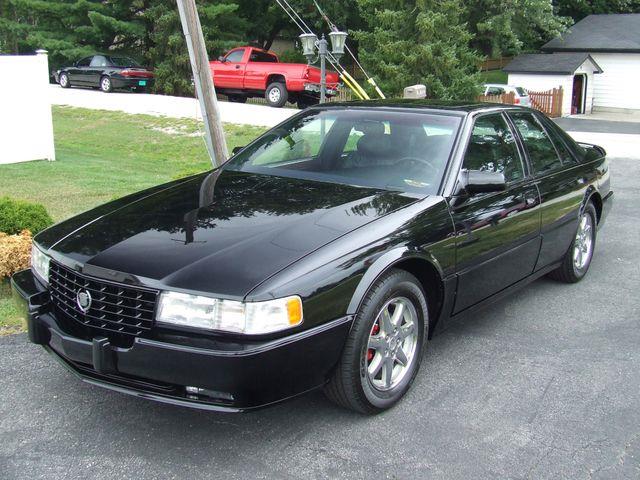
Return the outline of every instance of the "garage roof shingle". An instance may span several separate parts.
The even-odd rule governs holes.
[[[514,58],[503,70],[508,73],[534,73],[543,74],[572,75],[586,60],[590,60],[594,67],[594,73],[602,73],[602,70],[588,53],[559,53],[547,54],[543,53],[541,54],[522,54]]]
[[[640,53],[640,14],[602,14],[598,15],[590,15],[577,23],[561,36],[550,41],[542,47],[543,51],[552,52],[571,51],[625,53]]]

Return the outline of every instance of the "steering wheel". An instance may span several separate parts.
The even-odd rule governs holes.
[[[414,163],[412,164],[418,163],[426,166],[431,169],[435,172],[438,173],[438,168],[432,164],[429,160],[422,158],[410,156],[402,158],[395,163],[395,165],[399,165],[405,163]]]

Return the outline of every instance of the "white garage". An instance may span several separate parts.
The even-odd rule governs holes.
[[[571,53],[588,53],[603,72],[593,78],[593,111],[619,111],[640,110],[640,91],[637,86],[640,75],[640,14],[608,14],[606,15],[591,15],[577,23],[562,36],[552,40],[542,47],[542,51],[553,55]]]
[[[585,113],[591,113],[594,104],[595,78],[601,75],[603,71],[595,60],[587,53],[557,53],[555,54],[523,54],[515,58],[503,69],[508,75],[508,84],[524,88],[529,91],[547,91],[561,87],[563,92],[562,101],[561,115]]]

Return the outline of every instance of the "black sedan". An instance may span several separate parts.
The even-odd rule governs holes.
[[[128,89],[143,92],[151,89],[154,83],[154,75],[152,71],[143,67],[137,62],[129,57],[98,54],[81,59],[71,66],[62,67],[54,73],[54,80],[63,88],[69,88],[73,86],[80,86],[98,88],[107,93],[117,89]]]
[[[523,107],[398,101],[322,106],[303,111],[246,146],[221,168],[128,196],[62,222],[35,236],[31,269],[15,274],[12,285],[27,304],[29,340],[46,348],[56,359],[86,382],[157,401],[223,411],[240,411],[263,406],[322,387],[332,401],[359,412],[376,413],[393,406],[407,391],[416,376],[429,338],[451,318],[463,315],[545,274],[563,282],[578,282],[587,274],[596,244],[597,233],[612,205],[609,169],[603,148],[577,143],[542,114]]]

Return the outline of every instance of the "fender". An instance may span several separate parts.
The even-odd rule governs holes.
[[[441,278],[444,278],[443,272],[439,263],[435,257],[427,252],[419,252],[404,246],[393,249],[385,253],[376,259],[372,265],[366,271],[355,290],[348,307],[347,314],[355,314],[358,310],[367,292],[379,277],[385,272],[401,261],[409,259],[418,259],[430,263],[437,271]]]

